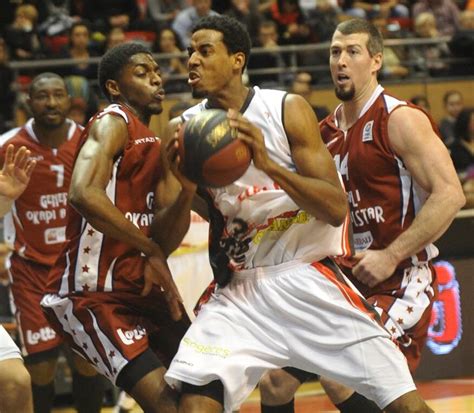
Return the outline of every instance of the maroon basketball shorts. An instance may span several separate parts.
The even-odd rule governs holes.
[[[183,307],[183,318],[176,322],[171,319],[166,302],[163,295],[157,287],[148,296],[143,297],[136,293],[122,292],[93,292],[69,295],[64,298],[54,294],[48,294],[43,298],[42,305],[56,330],[62,334],[74,350],[88,360],[102,374],[115,383],[120,371],[130,362],[149,348],[155,352],[163,365],[168,366],[177,350],[180,342],[190,324]]]
[[[42,352],[51,350],[57,347],[61,344],[62,338],[58,336],[47,319],[40,305],[40,302],[43,296],[43,291],[48,275],[50,267],[26,260],[13,256],[10,261],[11,265],[9,269],[11,298],[11,307],[16,320],[19,332],[21,344],[21,349],[24,356],[28,356]]]

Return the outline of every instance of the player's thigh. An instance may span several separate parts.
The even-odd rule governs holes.
[[[51,383],[54,379],[56,372],[57,362],[59,354],[59,346],[45,351],[25,356],[25,364],[31,376],[32,383],[36,385],[45,385]]]
[[[266,405],[270,405],[283,404],[288,402],[293,398],[295,393],[302,383],[306,381],[307,377],[315,375],[313,374],[304,372],[293,368],[288,369],[282,369],[272,370],[266,373],[261,379],[259,383],[260,394],[262,403]]]

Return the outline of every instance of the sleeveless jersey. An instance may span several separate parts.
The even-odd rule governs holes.
[[[37,163],[25,192],[14,202],[11,211],[4,217],[5,235],[5,240],[13,249],[15,255],[50,267],[54,264],[66,241],[66,219],[67,195],[72,171],[74,156],[82,129],[82,127],[67,119],[69,126],[67,140],[57,148],[51,148],[40,143],[33,129],[33,119],[30,120],[12,136],[8,137],[2,144],[1,155],[3,159],[7,146],[12,143],[17,148],[24,145],[32,152],[30,158],[36,159]]]
[[[421,109],[384,93],[383,88],[379,85],[363,109],[356,123],[346,132],[339,129],[336,114],[340,107],[320,123],[322,137],[335,160],[336,166],[342,177],[349,199],[354,238],[355,249],[359,251],[367,249],[384,249],[405,230],[410,226],[428,196],[416,183],[400,158],[393,151],[390,145],[388,134],[388,122],[390,114],[398,108],[405,106]],[[431,259],[437,256],[438,250],[433,244],[429,244],[422,251],[399,264],[399,270]],[[433,127],[436,132],[436,127],[430,118]]]
[[[258,267],[272,266],[291,261],[315,262],[331,255],[336,256],[349,254],[350,249],[346,223],[337,228],[317,219],[299,207],[267,174],[257,169],[252,162],[245,174],[231,185],[221,188],[200,188],[199,194],[207,200],[210,208],[211,221],[210,240],[210,258],[216,280],[221,286],[228,281],[231,272]],[[291,155],[290,147],[283,123],[283,109],[286,92],[261,89],[254,87],[241,111],[243,115],[261,129],[270,158],[286,169],[295,172],[296,168]],[[208,107],[206,99],[183,113],[182,117],[185,121]]]
[[[88,291],[140,291],[143,287],[143,274],[145,259],[141,252],[126,243],[116,240],[97,231],[73,208],[68,208],[69,219],[66,233],[69,240],[55,266],[49,275],[46,291],[63,296],[73,292]],[[88,137],[89,130],[95,120],[107,115],[122,117],[126,122],[129,136],[127,144],[123,151],[114,161],[111,178],[106,188],[107,196],[117,208],[147,236],[153,219],[153,206],[155,190],[160,174],[159,165],[160,139],[129,110],[124,106],[112,104],[91,119],[83,132],[78,152]]]

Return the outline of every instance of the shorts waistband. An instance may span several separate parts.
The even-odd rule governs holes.
[[[326,263],[327,258],[326,258],[312,260],[312,259],[307,260],[303,259],[299,260],[295,260],[272,266],[259,267],[233,272],[232,276],[232,280],[243,280],[253,278],[253,279],[264,278],[275,276],[288,272],[289,269],[294,270],[298,268],[310,266],[312,263],[319,262]]]

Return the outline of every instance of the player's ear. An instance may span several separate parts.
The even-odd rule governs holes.
[[[235,69],[238,69],[243,70],[241,69],[245,66],[246,60],[245,54],[242,52],[238,52],[233,55],[234,57],[234,65]]]
[[[109,94],[113,101],[114,100],[120,96],[120,92],[118,83],[114,80],[110,79],[108,79],[105,84],[106,89],[107,89]]]
[[[373,57],[374,71],[377,72],[381,69],[383,61],[383,54],[381,53],[376,53]]]

